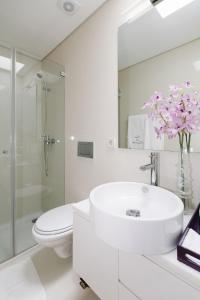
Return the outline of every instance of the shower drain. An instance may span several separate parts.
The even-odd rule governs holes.
[[[129,209],[127,210],[126,211],[126,215],[129,216],[136,217],[140,217],[141,215],[140,210],[134,209]]]

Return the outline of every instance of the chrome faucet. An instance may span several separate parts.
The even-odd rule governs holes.
[[[150,156],[151,161],[150,164],[144,165],[140,167],[140,170],[144,171],[149,170],[151,170],[151,185],[158,186],[159,186],[160,168],[160,154],[156,152],[152,152]]]

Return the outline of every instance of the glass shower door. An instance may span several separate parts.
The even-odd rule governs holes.
[[[32,236],[32,227],[37,218],[46,211],[50,209],[65,204],[65,189],[64,184],[65,166],[64,162],[65,158],[65,91],[64,68],[61,66],[46,60],[42,62],[16,51],[0,46],[0,263],[35,245],[35,242]]]
[[[40,62],[24,55],[18,52],[16,58],[18,62],[24,65],[22,69],[16,74],[16,153],[15,176],[16,193],[15,206],[15,253],[17,254],[29,248],[35,244],[32,234],[32,227],[37,218],[44,212],[50,209],[64,204],[64,161],[65,153],[64,132],[65,128],[64,123],[64,79],[60,74],[62,67],[47,61]]]
[[[43,148],[42,159],[43,163],[42,182],[45,189],[42,198],[42,209],[44,212],[56,207],[63,205],[65,202],[65,78],[64,67],[45,59],[42,63],[43,76],[42,85],[42,114]]]
[[[0,46],[0,263],[4,261],[13,256],[13,237],[12,233],[13,229],[13,225],[12,216],[13,210],[11,198],[12,198],[11,189],[11,68],[12,64],[11,55],[11,50]]]
[[[33,246],[35,242],[32,236],[32,228],[34,220],[42,214],[42,179],[41,140],[41,107],[40,86],[38,83],[36,74],[41,70],[41,63],[38,61],[21,53],[17,52],[15,60],[23,66],[20,70],[16,71],[16,98],[15,121],[16,142],[15,175],[15,233],[15,255]]]

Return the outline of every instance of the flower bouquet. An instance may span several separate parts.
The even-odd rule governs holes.
[[[166,97],[162,92],[156,91],[144,105],[142,109],[149,108],[149,116],[153,122],[156,121],[155,132],[159,139],[164,133],[169,139],[178,138],[180,148],[178,173],[177,180],[177,190],[178,194],[184,203],[186,212],[190,210],[192,205],[192,190],[191,167],[189,152],[191,152],[191,142],[193,133],[200,129],[200,105],[199,101],[200,93],[194,89],[189,81],[187,81],[182,84],[169,86],[169,93]]]

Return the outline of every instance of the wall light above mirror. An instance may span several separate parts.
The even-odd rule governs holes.
[[[119,147],[124,148],[175,151],[179,151],[179,142],[178,135],[170,140],[167,135],[163,135],[158,139],[154,128],[162,125],[157,124],[148,117],[149,111],[142,109],[144,105],[156,91],[160,92],[167,98],[170,94],[170,87],[175,86],[182,86],[187,82],[191,83],[189,93],[200,92],[200,0],[164,0],[160,1],[154,0],[135,0],[130,8],[124,12],[122,16],[123,24],[120,26],[118,34],[118,79],[119,131]],[[196,130],[192,132],[191,147],[191,151],[196,152],[200,152],[200,131]],[[165,17],[163,18],[157,9],[160,7],[164,10],[163,5],[165,5]],[[173,9],[170,5],[174,3]]]
[[[156,7],[156,8],[160,15],[164,18],[170,15],[180,9],[188,5],[189,4],[195,0],[192,0],[157,0],[151,0],[152,4],[157,6]]]

